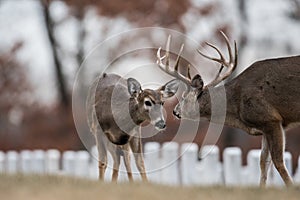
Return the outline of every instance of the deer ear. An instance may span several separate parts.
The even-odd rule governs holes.
[[[168,98],[174,96],[177,91],[180,84],[180,81],[178,79],[174,79],[170,81],[163,86],[158,89],[161,93],[163,97],[164,98]]]
[[[138,96],[138,95],[141,91],[141,87],[140,83],[135,79],[133,78],[129,78],[128,77],[127,82],[128,91],[131,96],[136,96],[134,97]]]
[[[200,75],[198,74],[194,76],[191,82],[191,86],[194,88],[199,89],[197,90],[202,90],[204,85],[203,81]]]

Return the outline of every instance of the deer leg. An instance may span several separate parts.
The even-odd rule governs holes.
[[[130,141],[130,145],[135,159],[136,165],[139,171],[143,181],[147,182],[148,181],[145,169],[143,154],[142,150],[142,146],[141,139],[139,137],[135,137]]]
[[[107,166],[107,157],[106,154],[104,158],[103,156],[100,161],[100,157],[99,160],[98,164],[99,168],[99,180],[100,180],[104,181],[104,177]]]
[[[127,175],[130,182],[133,182],[133,179],[130,160],[131,160],[130,157],[130,153],[129,149],[125,149],[127,150],[123,150],[123,154],[124,162],[127,172]]]
[[[106,147],[99,133],[96,133],[96,143],[98,151],[98,159],[99,175],[99,180],[104,180],[105,171],[107,167],[107,152]]]
[[[112,180],[113,182],[117,182],[119,171],[120,162],[120,158],[121,156],[119,152],[116,149],[112,152],[111,152],[113,160],[113,167]]]
[[[267,177],[268,171],[269,168],[271,163],[271,159],[268,145],[267,140],[265,135],[263,135],[262,140],[262,144],[260,160],[260,165],[261,173],[260,182],[260,186],[264,187],[266,184]]]
[[[284,160],[285,138],[283,129],[282,128],[281,124],[278,123],[272,127],[273,131],[272,132],[268,132],[266,135],[267,140],[270,151],[271,157],[275,167],[284,181],[287,186],[292,185],[293,183],[292,179],[287,170],[284,161]]]

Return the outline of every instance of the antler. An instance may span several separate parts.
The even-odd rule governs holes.
[[[171,70],[169,64],[170,63],[169,56],[170,43],[171,39],[171,35],[169,35],[166,46],[166,52],[164,56],[161,56],[161,47],[158,49],[157,54],[157,64],[159,65],[160,69],[167,73],[168,74],[180,80],[186,85],[186,86],[188,90],[191,83],[190,72],[190,66],[188,66],[187,73],[187,77],[184,76],[178,72],[178,70],[179,62],[181,58],[181,54],[183,50],[184,44],[182,44],[175,63],[174,70]],[[166,61],[164,65],[163,60],[166,59]]]
[[[219,49],[215,46],[207,42],[205,43],[209,46],[216,50],[220,57],[221,58],[215,58],[208,56],[204,54],[199,50],[198,51],[199,54],[206,58],[214,61],[221,64],[221,67],[219,71],[214,80],[205,86],[205,88],[207,88],[211,86],[214,86],[218,84],[222,81],[229,77],[236,68],[237,64],[237,60],[238,56],[237,49],[236,41],[234,41],[234,56],[233,58],[232,49],[230,45],[228,37],[221,31],[220,32],[224,38],[228,49],[229,57],[229,61],[226,61],[224,56]],[[221,76],[222,69],[223,71],[224,66],[228,68],[228,70],[222,75]]]

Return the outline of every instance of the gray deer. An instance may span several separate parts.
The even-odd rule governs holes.
[[[296,126],[300,121],[300,56],[287,57],[263,60],[254,63],[238,76],[224,85],[226,96],[226,104],[227,108],[226,112],[225,125],[241,129],[252,135],[262,135],[262,148],[260,160],[261,177],[260,178],[260,185],[265,186],[269,167],[272,162],[284,181],[286,185],[291,185],[293,181],[286,168],[284,161],[283,155],[285,148],[285,134],[284,130]],[[225,57],[217,47],[209,43],[206,44],[216,50],[220,58],[209,57],[198,50],[199,54],[222,65],[215,79],[204,87],[202,77],[198,74],[191,79],[189,68],[187,75],[183,75],[178,72],[178,67],[183,47],[181,49],[173,70],[169,67],[169,59],[170,37],[168,39],[166,49],[166,55],[161,58],[160,47],[157,53],[157,62],[160,68],[170,75],[179,79],[185,84],[187,89],[183,94],[183,99],[178,103],[172,113],[179,118],[192,119],[196,119],[200,116],[211,121],[211,99],[209,91],[212,88],[216,94],[221,93],[221,86],[218,84],[229,77],[236,68],[237,64],[237,51],[236,42],[234,42],[234,53],[227,37],[222,31],[221,33],[225,39],[229,54],[228,62]],[[222,73],[223,67],[227,67],[227,71]],[[167,63],[162,63],[165,58]],[[218,123],[217,119],[214,123]]]
[[[87,116],[89,127],[95,138],[98,151],[99,171],[99,179],[103,181],[107,163],[107,149],[113,157],[113,169],[112,180],[117,181],[121,155],[123,157],[129,181],[133,180],[130,162],[130,151],[133,152],[136,164],[143,181],[147,181],[142,151],[141,134],[141,124],[145,122],[149,122],[154,125],[156,129],[161,130],[165,129],[166,125],[163,110],[163,104],[166,99],[173,96],[176,92],[180,83],[177,79],[172,80],[156,90],[148,89],[142,89],[140,83],[133,78],[125,79],[115,74],[107,74],[105,73],[95,80],[90,88],[86,104],[87,108]]]

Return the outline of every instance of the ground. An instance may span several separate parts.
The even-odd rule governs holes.
[[[0,199],[12,200],[11,199],[33,200],[64,199],[62,200],[92,199],[123,200],[127,199],[134,200],[148,199],[163,200],[201,199],[210,200],[220,199],[225,200],[239,200],[241,199],[246,200],[261,199],[265,200],[284,199],[295,200],[300,198],[300,187],[284,188],[279,189],[273,188],[264,189],[258,188],[235,188],[213,187],[170,187],[158,185],[138,183],[130,184],[110,184],[94,181],[90,181],[57,177],[52,177],[24,176],[20,175],[16,176],[12,176],[0,175]]]

